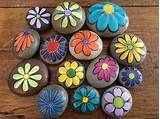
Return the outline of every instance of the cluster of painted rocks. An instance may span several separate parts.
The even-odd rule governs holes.
[[[142,63],[146,55],[146,47],[142,40],[138,37],[129,33],[123,33],[126,31],[129,24],[129,19],[123,8],[111,2],[102,2],[92,5],[88,10],[87,15],[85,15],[84,9],[78,4],[74,2],[63,2],[55,8],[52,15],[46,8],[40,7],[36,7],[32,8],[27,12],[26,19],[30,27],[17,34],[17,35],[13,43],[12,51],[16,58],[26,59],[15,66],[9,76],[8,81],[9,88],[16,94],[23,96],[29,96],[39,93],[37,98],[38,110],[41,114],[43,118],[57,118],[64,112],[68,104],[69,97],[65,89],[75,89],[71,97],[71,104],[74,109],[83,112],[94,112],[100,105],[106,114],[115,117],[125,116],[130,110],[132,106],[132,97],[130,93],[126,88],[135,87],[139,85],[143,80],[141,72],[135,67]],[[47,86],[49,79],[48,69],[44,63],[52,65],[61,63],[59,66],[57,72],[57,80],[60,85],[49,85]],[[41,41],[39,33],[48,29],[51,28],[51,24],[56,31],[62,34],[69,34],[74,33],[69,41],[63,36],[59,34],[53,34],[44,40]],[[108,37],[113,39],[110,46],[110,50],[111,56],[107,55],[100,55],[103,48],[103,43],[101,37]],[[72,56],[79,60],[92,60],[86,70],[81,62],[74,60],[69,60],[62,62],[67,55],[68,49]],[[38,52],[42,61],[35,59],[28,59],[34,56]],[[102,99],[97,89],[106,88],[108,89],[102,94]],[[110,86],[118,79],[122,86]],[[85,22],[90,30],[80,30]],[[84,85],[80,86],[86,79],[89,85]],[[120,68],[119,64],[124,66]]]

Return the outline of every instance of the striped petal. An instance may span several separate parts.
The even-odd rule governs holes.
[[[67,70],[63,67],[60,67],[59,69],[59,73],[62,74],[66,74]]]
[[[126,45],[126,41],[122,38],[118,38],[118,41],[123,44]]]
[[[73,11],[72,14],[73,15],[78,18],[81,19],[82,19],[82,14],[81,14],[78,12]]]
[[[29,14],[30,13],[35,15],[37,13],[33,10],[29,10]]]
[[[115,43],[115,47],[122,48],[126,47],[126,46],[120,43]]]
[[[135,49],[139,54],[144,55],[145,55],[145,54],[144,50],[143,50],[139,48],[135,48]]]
[[[133,61],[133,57],[134,59],[133,55],[134,54],[130,51],[128,55],[128,63],[132,63]]]
[[[132,38],[132,42],[134,45],[137,41],[137,38],[138,37],[134,36]]]
[[[116,53],[121,53],[125,51],[126,51],[126,47],[122,47],[124,48],[120,48],[116,49]]]
[[[133,49],[133,54],[137,62],[139,62],[141,59],[140,55],[134,50]]]
[[[81,66],[79,66],[76,70],[76,72],[81,72],[85,69]]]
[[[128,56],[129,50],[125,51],[120,57],[121,60],[127,59],[125,58]]]
[[[73,81],[72,78],[67,78],[65,83],[66,87],[70,87],[71,86]]]
[[[140,42],[139,43],[135,43],[134,46],[135,47],[139,48],[140,47],[144,47],[144,43]]]
[[[47,19],[43,18],[40,19],[46,24],[49,24],[49,21]]]
[[[61,75],[58,77],[58,81],[62,83],[63,82],[67,79],[67,75]]]
[[[131,37],[127,34],[125,34],[125,39],[128,44],[132,43],[131,42]]]
[[[54,16],[54,20],[57,20],[63,17],[65,15],[63,14],[57,14]]]
[[[36,21],[36,17],[32,19],[31,18],[30,25],[34,25]]]
[[[46,14],[42,14],[41,16],[44,17],[50,17],[52,15],[48,13],[44,13]]]
[[[76,69],[78,67],[78,63],[75,61],[71,63],[71,67],[72,69]]]
[[[76,3],[74,4],[69,8],[72,12],[72,10],[75,10],[81,7]]]
[[[70,22],[72,26],[76,26],[77,25],[77,21],[71,16],[69,16]]]
[[[37,19],[36,23],[36,27],[39,28],[41,28],[41,23],[39,19]]]
[[[103,12],[100,8],[99,10],[94,11],[93,13],[89,14],[88,18],[88,22],[91,24],[92,24],[96,23],[100,16]]]
[[[63,2],[64,7],[67,9],[69,8],[69,2]]]
[[[65,17],[62,22],[62,27],[65,28],[67,27],[68,23],[68,19],[69,18]]]
[[[45,12],[46,10],[47,9],[43,8],[41,9],[39,14],[41,14]]]
[[[76,75],[73,79],[73,84],[76,86],[80,84],[80,81],[78,77]]]
[[[35,10],[38,14],[40,9],[39,8],[39,7],[36,7]]]
[[[62,6],[58,6],[57,5],[56,10],[64,12],[64,8],[63,10]]]
[[[68,61],[67,60],[64,64],[64,65],[67,70],[70,69],[71,65],[72,64]]]

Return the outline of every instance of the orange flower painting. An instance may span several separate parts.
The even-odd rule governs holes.
[[[85,31],[81,31],[77,33],[74,35],[74,39],[72,40],[70,45],[72,46],[70,47],[74,47],[74,50],[76,54],[78,54],[82,52],[83,52],[84,55],[89,56],[91,55],[91,51],[95,51],[99,49],[99,47],[97,43],[95,42],[98,40],[98,36],[95,34],[87,30],[83,30]]]
[[[33,34],[31,34],[26,31],[24,32],[22,32],[18,34],[15,40],[14,47],[16,47],[16,52],[24,51],[27,47],[28,49],[34,41],[34,37],[31,35]]]

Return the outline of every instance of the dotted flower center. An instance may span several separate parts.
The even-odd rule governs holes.
[[[57,51],[59,49],[60,45],[61,44],[57,41],[55,40],[53,41],[52,41],[48,44],[47,49],[49,53],[53,53]]]
[[[102,64],[102,69],[104,70],[108,69],[109,65],[105,63]]]
[[[83,103],[87,103],[89,101],[88,97],[83,97],[82,100]]]
[[[64,14],[65,12],[65,16],[70,16],[72,14],[71,10],[67,9],[68,10],[65,10]]]
[[[69,69],[67,72],[67,76],[70,78],[72,78],[76,76],[76,71],[73,69]]]
[[[41,17],[38,13],[36,16],[37,19],[40,19]]]
[[[130,73],[129,75],[129,79],[134,79],[135,78],[135,74],[134,73]]]
[[[30,78],[29,74],[25,74],[23,78],[26,80],[28,80]]]
[[[83,39],[83,41],[82,41],[84,45],[88,45],[89,43],[88,39]]]
[[[116,108],[122,108],[124,104],[124,100],[120,97],[115,97],[113,103]]]
[[[114,12],[114,7],[111,5],[105,5],[103,8],[104,11],[108,14],[113,14]]]

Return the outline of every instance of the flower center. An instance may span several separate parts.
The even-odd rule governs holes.
[[[87,103],[89,101],[88,97],[83,97],[82,100],[83,103]]]
[[[130,44],[126,47],[130,50],[132,50],[133,49],[133,45]]]
[[[134,73],[130,73],[129,75],[129,79],[134,79],[135,78],[135,74]]]
[[[70,12],[72,11],[68,9],[64,11],[65,16],[70,16],[72,12]]]
[[[60,45],[61,44],[57,41],[56,40],[49,42],[49,43],[47,47],[47,49],[49,53],[53,53],[57,51],[59,49]]]
[[[24,33],[26,36],[30,34],[28,31],[25,31]]]
[[[70,78],[72,78],[76,76],[76,71],[73,69],[69,69],[67,72],[67,76]]]
[[[30,78],[29,74],[26,74],[22,77],[26,80],[28,80]]]
[[[102,69],[104,70],[108,69],[108,64],[104,63],[102,65]]]
[[[122,108],[124,104],[124,100],[120,97],[115,97],[113,101],[113,105],[117,108]]]
[[[41,16],[38,14],[36,16],[37,19],[40,19]]]
[[[108,4],[104,6],[103,9],[107,14],[111,14],[114,13],[114,7],[112,5],[108,5]]]
[[[89,39],[83,39],[83,41],[82,41],[84,45],[87,45],[89,43],[88,40]]]

